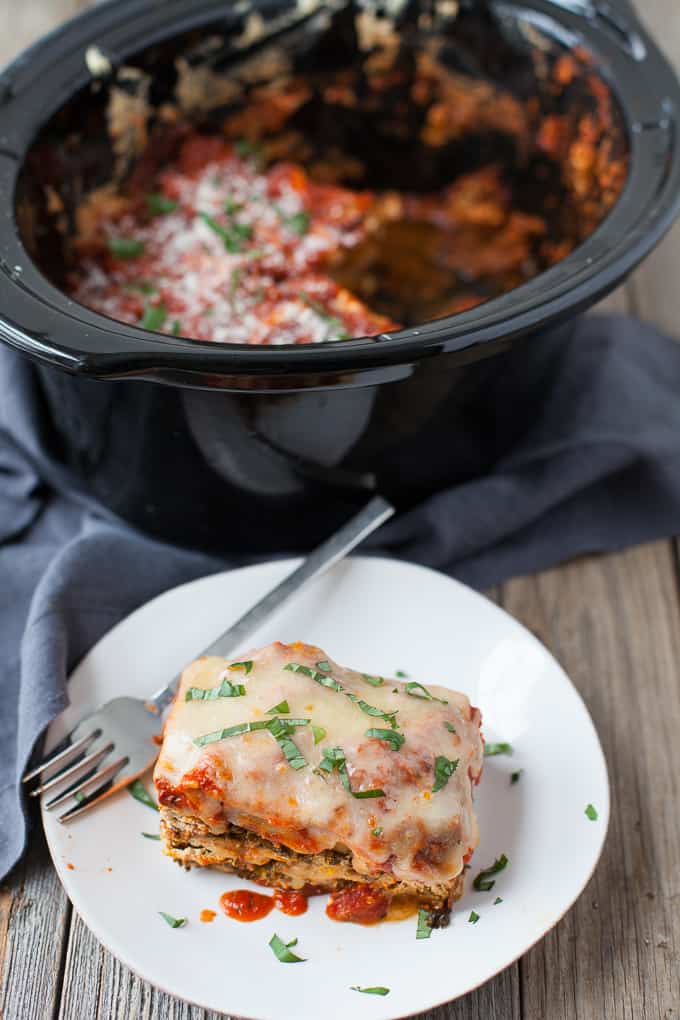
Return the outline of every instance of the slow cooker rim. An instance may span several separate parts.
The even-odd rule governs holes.
[[[0,183],[12,202],[5,210],[5,237],[0,239],[0,291],[4,313],[0,323],[0,339],[36,358],[89,376],[152,376],[174,369],[180,372],[223,372],[233,375],[296,375],[361,371],[388,366],[400,366],[440,352],[469,352],[470,348],[507,341],[578,310],[609,290],[650,251],[673,221],[680,207],[680,165],[676,121],[680,108],[680,84],[658,48],[626,7],[630,37],[642,46],[643,58],[626,51],[620,39],[613,39],[597,21],[575,12],[570,0],[494,0],[495,5],[552,22],[563,31],[580,37],[599,60],[609,59],[610,67],[600,66],[614,91],[629,130],[630,168],[622,196],[593,234],[562,262],[518,288],[469,311],[388,334],[319,345],[252,346],[170,338],[113,320],[77,304],[44,277],[23,245],[14,216],[16,184],[25,155],[41,127],[65,100],[61,94],[26,134],[12,139],[12,125],[26,124],[28,108],[48,105],[49,78],[40,76],[40,61],[61,66],[60,80],[70,96],[90,80],[82,58],[86,46],[96,42],[105,48],[109,35],[135,15],[149,19],[150,11],[136,0],[110,1],[76,17],[28,49],[0,75]],[[164,38],[179,31],[167,8],[184,15],[190,6],[194,24],[209,22],[217,9],[215,0],[202,2],[200,19],[196,20],[196,5],[180,0],[155,8],[157,28],[162,17]],[[663,173],[659,167],[659,137],[664,138],[672,156]],[[51,330],[37,328],[45,311],[54,316]],[[53,49],[58,43],[71,49],[67,56],[55,61]],[[639,74],[644,69],[655,88],[641,89]],[[137,34],[135,46],[123,53],[122,58],[140,48]]]

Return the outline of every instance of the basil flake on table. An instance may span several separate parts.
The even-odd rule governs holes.
[[[370,994],[374,995],[385,996],[389,994],[390,989],[384,986],[370,986],[366,987],[356,986],[350,986],[350,989],[365,994]]]
[[[520,769],[512,773],[510,779],[510,785],[516,784],[519,780],[524,769]]]
[[[395,672],[395,677],[400,678],[406,678],[410,675],[408,673],[398,668]]]
[[[484,749],[484,756],[488,757],[506,754],[512,755],[513,751],[512,744],[505,742],[500,742],[496,743],[486,743]]]
[[[127,788],[130,795],[140,802],[157,811],[159,810],[157,803],[147,791],[142,782],[138,779],[129,784]]]
[[[435,758],[434,771],[435,782],[432,788],[432,792],[437,792],[446,786],[450,777],[454,774],[460,759],[450,760],[440,755]]]
[[[589,820],[594,821],[598,819],[598,812],[592,804],[588,804],[585,810],[585,813]]]
[[[187,922],[187,918],[176,918],[169,914],[163,911],[159,911],[160,915],[172,929],[183,927]]]
[[[227,668],[230,670],[243,670],[247,676],[252,670],[254,665],[253,660],[246,660],[244,661],[240,661],[229,664]]]
[[[219,698],[228,698],[245,696],[246,692],[246,688],[240,684],[233,685],[230,681],[225,678],[218,687],[204,689],[195,687],[188,688],[185,695],[185,701],[206,700],[215,700]]]
[[[432,929],[430,922],[429,912],[423,908],[418,911],[417,924],[416,939],[429,939],[432,933]]]
[[[409,681],[404,688],[406,694],[412,697],[419,698],[423,700],[436,701],[447,706],[448,701],[434,696],[421,684],[414,681]]]
[[[496,882],[490,877],[497,874],[505,869],[508,863],[508,859],[505,854],[501,854],[499,858],[494,861],[493,865],[479,872],[472,883],[475,890],[485,892],[491,890]]]
[[[405,737],[394,729],[370,728],[365,732],[365,736],[370,738],[379,739],[390,743],[393,750],[399,751],[405,741]]]
[[[476,924],[480,918],[480,915],[473,910],[472,910],[470,914],[468,919],[469,923]]]
[[[383,686],[385,682],[383,678],[379,676],[375,676],[363,673],[361,675],[363,680],[367,683],[374,687],[379,687]]]
[[[177,201],[168,198],[164,195],[159,193],[154,193],[146,195],[146,203],[149,213],[153,216],[157,216],[167,214],[176,210],[178,205]]]
[[[267,710],[267,714],[286,714],[290,713],[290,709],[288,701],[284,699],[276,705],[271,708]]]
[[[140,324],[143,328],[152,331],[161,331],[167,317],[167,308],[162,302],[156,305],[146,304]]]
[[[297,944],[297,938],[285,943],[278,935],[274,934],[268,944],[279,961],[283,963],[289,963],[306,962],[305,958],[301,958],[291,951],[291,948]]]
[[[160,841],[161,837],[160,834],[156,834],[144,832],[140,834],[145,838],[152,840]]]
[[[133,238],[117,237],[112,237],[107,240],[107,245],[110,252],[116,259],[127,260],[138,258],[144,253],[145,247],[144,242]]]
[[[497,905],[503,902],[503,899],[500,897],[496,897],[494,901],[493,900],[493,905]]]

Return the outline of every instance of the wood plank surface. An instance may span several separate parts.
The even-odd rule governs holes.
[[[71,907],[52,866],[39,822],[32,834],[27,854],[0,888],[0,1019],[5,1020],[41,1020],[56,1016],[61,995],[63,960],[68,938]]]
[[[533,1020],[587,1018],[614,1020],[655,1020],[680,1016],[680,846],[678,818],[680,775],[680,608],[671,542],[661,542],[605,557],[592,557],[504,585],[503,606],[527,626],[554,652],[583,696],[600,735],[608,762],[612,787],[612,817],[604,855],[586,891],[556,929],[521,960],[523,1016]]]

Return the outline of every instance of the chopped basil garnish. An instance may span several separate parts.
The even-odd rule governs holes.
[[[229,197],[230,198],[225,199],[223,207],[226,214],[230,217],[232,216],[243,208],[243,203],[236,202],[235,200]]]
[[[268,730],[277,742],[289,764],[296,770],[305,767],[308,763],[291,738],[292,731],[296,728],[309,725],[310,719],[285,719],[277,715],[274,719],[247,722],[196,737],[193,742],[199,747],[204,745],[248,732],[260,730]]]
[[[309,306],[316,314],[320,318],[326,323],[327,327],[326,334],[322,340],[328,340],[332,338],[343,339],[349,339],[350,335],[346,330],[344,324],[341,319],[328,313],[323,305],[311,298],[302,291],[299,296],[301,300]]]
[[[468,919],[469,923],[471,923],[476,924],[481,916],[476,913],[473,909],[470,914]]]
[[[144,312],[140,323],[143,328],[148,330],[155,331],[161,330],[167,317],[167,308],[162,302],[156,305],[147,304],[144,309]]]
[[[159,810],[157,803],[155,801],[147,791],[142,782],[138,779],[135,779],[127,788],[129,793],[137,800],[149,807],[157,811]]]
[[[400,669],[399,669],[395,671],[395,677],[400,678],[407,678],[409,674],[406,672]]]
[[[155,284],[149,281],[141,281],[137,282],[132,282],[125,284],[125,291],[135,291],[143,294],[147,296],[157,293],[157,288]]]
[[[295,663],[288,663],[283,669],[296,673],[300,673],[309,677],[322,685],[339,692],[343,692],[343,688],[339,683],[331,677],[301,664]]]
[[[199,210],[198,215],[209,228],[220,237],[227,251],[233,254],[241,252],[243,247],[243,242],[252,236],[252,229],[249,225],[232,222],[227,227],[223,226],[207,213]]]
[[[406,684],[404,689],[406,694],[423,700],[436,701],[447,706],[448,701],[434,696],[421,684],[413,681]]]
[[[237,267],[232,270],[230,276],[229,295],[228,295],[230,303],[233,304],[240,282],[242,273],[240,268]]]
[[[352,693],[341,689],[347,698],[354,703],[366,714],[370,716],[385,719],[393,728],[397,729],[396,712],[386,712],[376,707],[369,704]]]
[[[350,989],[361,993],[374,995],[385,996],[389,994],[390,989],[384,986],[372,986],[368,987],[354,986],[350,986]]]
[[[505,869],[508,863],[508,859],[505,854],[501,854],[499,858],[495,860],[493,865],[481,871],[475,878],[473,882],[474,890],[486,892],[491,890],[495,884],[495,881],[489,877],[497,874]]]
[[[384,791],[378,788],[361,791],[356,792],[352,790],[346,766],[346,760],[344,752],[340,747],[324,748],[322,760],[319,764],[318,769],[330,773],[336,770],[340,775],[341,780],[344,787],[351,795],[357,799],[369,799],[385,796]]]
[[[329,673],[331,672],[331,667],[330,663],[326,660],[322,660],[318,662],[317,661],[316,666],[318,670]]]
[[[326,735],[326,729],[318,725],[312,724],[312,731],[314,739],[314,745],[318,744]]]
[[[289,963],[306,962],[305,959],[298,956],[289,950],[291,947],[297,944],[297,939],[294,939],[287,943],[283,942],[278,935],[274,934],[268,944],[279,961],[283,963]]]
[[[248,675],[252,671],[253,667],[253,660],[248,660],[231,663],[227,668],[230,670],[242,670]]]
[[[496,897],[494,901],[493,900],[493,905],[497,905],[503,902],[503,899],[500,897]]]
[[[119,237],[113,237],[108,239],[107,244],[110,253],[116,258],[123,260],[129,260],[137,258],[142,255],[145,249],[144,243],[138,239]]]
[[[430,923],[429,912],[423,908],[418,911],[417,924],[416,939],[429,939],[432,933],[432,929]]]
[[[140,834],[145,838],[152,840],[160,841],[161,837],[160,834],[155,834],[144,832]]]
[[[282,700],[282,701],[268,710],[267,709],[267,714],[290,714],[290,708],[287,700]]]
[[[378,676],[374,676],[363,673],[361,675],[363,680],[367,683],[374,687],[380,687],[384,685],[384,678]]]
[[[344,695],[365,713],[371,716],[385,719],[393,728],[397,728],[396,712],[384,712],[383,710],[369,704],[350,691],[346,691],[340,683],[331,676],[298,663],[288,663],[283,669],[305,675],[322,685]]]
[[[164,919],[169,926],[174,929],[184,926],[187,922],[187,918],[176,918],[169,914],[163,911],[159,911],[160,916]]]
[[[371,728],[366,731],[365,735],[371,738],[383,740],[389,742],[395,751],[399,751],[405,741],[405,737],[401,734],[392,729]]]
[[[437,792],[447,785],[449,779],[455,772],[460,759],[450,760],[443,756],[436,756],[435,760],[434,771],[435,781],[431,792]]]
[[[524,769],[520,769],[512,773],[510,780],[510,785],[516,784],[519,780]]]
[[[377,838],[379,838],[383,833],[383,828],[381,827],[376,827],[371,830],[373,836]]]
[[[175,319],[173,322],[171,331],[174,336],[179,336],[181,333],[182,327],[181,323],[179,319]]]
[[[233,684],[225,678],[218,687],[203,689],[195,687],[188,688],[185,695],[185,701],[206,700],[215,700],[219,698],[228,698],[245,696],[246,692],[246,688],[240,684]]]
[[[263,159],[264,153],[262,144],[258,141],[243,138],[235,141],[234,147],[237,154],[242,158],[253,157],[259,162]]]
[[[153,193],[146,196],[147,209],[152,216],[156,216],[170,213],[176,210],[178,203],[162,194],[158,193]]]
[[[270,721],[268,728],[276,740],[290,766],[295,770],[305,767],[308,763],[291,737],[291,732],[293,728],[289,722],[299,722],[299,720],[291,721],[277,717]]]
[[[589,820],[594,821],[598,819],[598,812],[592,804],[588,804],[585,810],[585,813]]]
[[[456,730],[452,723],[448,721],[444,721],[444,726],[450,733],[455,734]]]
[[[506,742],[501,742],[497,743],[486,743],[484,749],[484,756],[488,757],[506,754],[511,755],[513,752],[512,745]]]
[[[306,211],[302,210],[288,216],[279,214],[286,228],[299,236],[303,236],[308,232],[310,225],[310,216]]]

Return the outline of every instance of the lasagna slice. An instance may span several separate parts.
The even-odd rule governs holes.
[[[479,839],[471,792],[482,771],[483,751],[479,712],[464,695],[444,688],[368,675],[336,664],[317,646],[275,643],[235,661],[214,657],[199,658],[185,670],[166,727],[154,778],[161,810],[161,830],[164,852],[182,864],[215,867],[268,886],[310,893],[332,892],[328,914],[340,920],[373,921],[428,909],[432,925],[446,925],[452,903],[462,895],[464,867]]]

